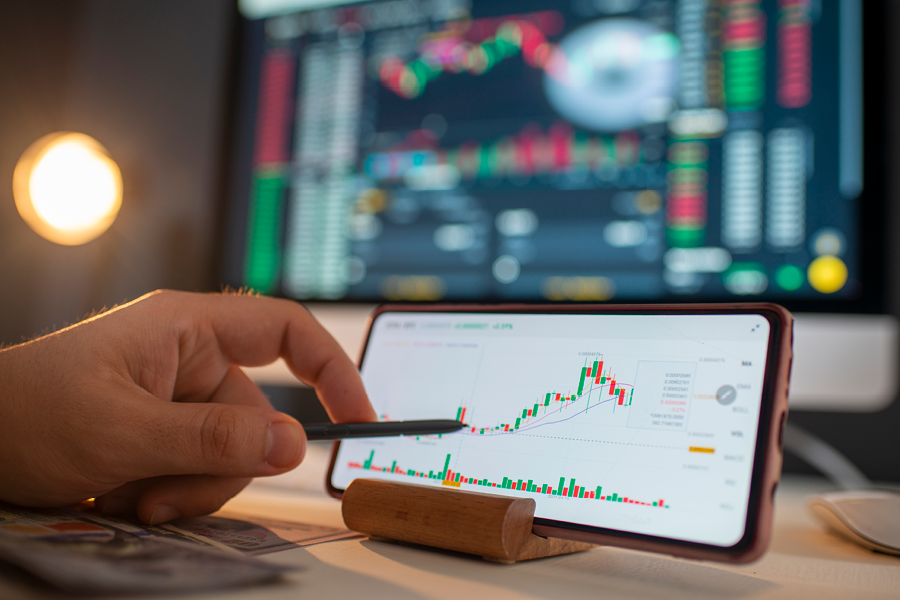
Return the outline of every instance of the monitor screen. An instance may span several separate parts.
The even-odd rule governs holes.
[[[771,324],[760,314],[683,315],[591,314],[421,313],[385,312],[374,320],[360,370],[375,411],[384,419],[456,418],[468,426],[453,434],[342,441],[329,482],[340,490],[359,477],[527,497],[536,500],[535,518],[728,547],[737,544],[747,533],[752,474],[757,468],[760,424]]]
[[[229,283],[302,300],[391,300],[634,301],[771,299],[797,306],[855,302],[869,294],[865,248],[878,233],[864,231],[862,194],[872,188],[863,171],[863,1],[779,0],[380,0],[303,9],[304,3],[285,3],[285,14],[246,20],[228,245]]]

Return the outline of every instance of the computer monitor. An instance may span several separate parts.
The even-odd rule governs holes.
[[[356,352],[364,312],[344,305],[385,301],[626,302],[696,302],[775,301],[798,312],[791,397],[793,409],[875,411],[895,400],[898,326],[885,312],[884,77],[881,59],[885,5],[859,0],[376,0],[365,2],[242,0],[241,66],[225,266],[225,282],[310,303]]]

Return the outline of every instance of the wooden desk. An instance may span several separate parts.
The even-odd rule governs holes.
[[[254,597],[267,598],[428,598],[504,599],[545,598],[717,598],[815,599],[900,598],[900,558],[873,553],[825,532],[806,510],[806,496],[833,488],[824,479],[788,477],[779,486],[773,542],[768,553],[758,562],[743,567],[688,560],[612,548],[597,548],[589,552],[505,566],[451,553],[359,539],[327,544],[270,555],[270,560],[304,567],[308,570],[290,576],[288,585],[255,591]],[[294,490],[290,492],[257,482],[229,504],[227,509],[249,515],[256,514],[342,526],[339,503],[318,491],[324,478],[325,447],[313,447],[305,464],[277,484]]]
[[[787,477],[778,490],[774,540],[767,555],[754,564],[738,566],[699,562],[612,548],[599,548],[583,553],[504,566],[452,553],[359,539],[335,542],[268,555],[266,560],[302,568],[280,584],[225,593],[189,596],[184,598],[224,597],[272,600],[306,598],[336,600],[345,598],[374,599],[473,599],[602,598],[769,599],[812,599],[900,598],[900,558],[872,553],[823,531],[805,509],[805,497],[831,488],[824,480]],[[342,526],[339,503],[316,490],[322,481],[324,448],[316,448],[297,472],[282,477],[277,486],[255,483],[226,506],[230,512]],[[0,578],[0,598],[53,598]]]

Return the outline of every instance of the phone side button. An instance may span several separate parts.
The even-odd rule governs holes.
[[[778,445],[779,449],[783,452],[784,438],[785,429],[786,427],[787,413],[786,411],[781,414],[780,423],[778,437]]]

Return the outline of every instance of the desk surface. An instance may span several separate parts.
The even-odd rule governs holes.
[[[500,565],[454,553],[358,539],[329,543],[267,555],[265,560],[302,568],[287,575],[283,583],[225,593],[185,596],[191,598],[218,597],[275,600],[305,598],[389,598],[393,599],[488,598],[494,600],[544,598],[587,598],[788,599],[900,598],[900,558],[873,553],[825,532],[804,508],[807,495],[831,488],[827,482],[818,479],[786,478],[778,490],[773,541],[768,553],[754,564],[737,566],[687,560],[602,546],[587,552],[510,565]],[[341,526],[340,504],[317,490],[323,479],[324,447],[313,447],[307,461],[297,471],[269,484],[255,483],[226,505],[229,512]],[[0,580],[0,598],[53,598],[5,578]]]

